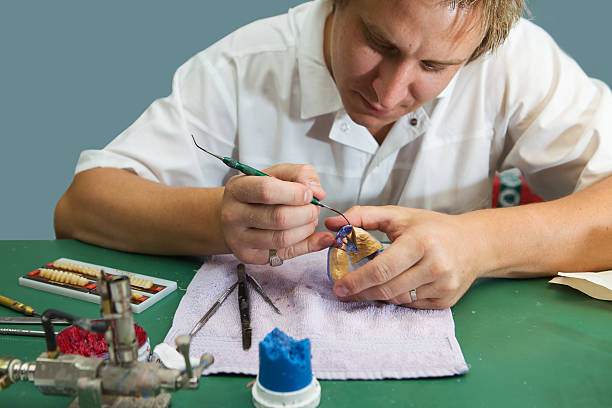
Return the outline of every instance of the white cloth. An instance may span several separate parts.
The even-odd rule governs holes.
[[[318,170],[322,186],[329,193],[324,202],[342,212],[354,205],[399,205],[456,214],[490,206],[494,171],[518,167],[533,190],[546,200],[564,196],[612,174],[612,101],[610,89],[602,82],[588,78],[542,29],[522,19],[499,51],[464,66],[436,99],[398,120],[380,147],[365,128],[354,123],[344,110],[332,78],[325,65],[322,48],[324,20],[330,11],[330,0],[316,0],[291,9],[287,14],[246,25],[192,58],[176,71],[172,95],[154,102],[138,120],[102,150],[82,152],[76,172],[96,167],[132,168],[140,176],[169,185],[210,187],[223,185],[235,172],[194,147],[190,134],[194,135],[199,143],[218,155],[229,156],[261,170],[282,162],[312,164]]]
[[[295,339],[309,338],[311,343],[312,364],[313,374],[319,379],[370,379],[430,377],[456,375],[466,372],[468,368],[454,334],[454,323],[450,309],[420,311],[378,302],[342,303],[334,294],[326,270],[326,250],[286,261],[281,267],[246,265],[246,271],[258,281],[281,312],[280,316],[249,286],[249,295],[251,307],[252,347],[247,351],[242,350],[241,329],[236,290],[229,296],[212,317],[192,339],[190,357],[198,357],[206,351],[214,355],[214,364],[205,373],[236,373],[257,375],[259,366],[259,342],[276,327]],[[188,287],[174,316],[173,324],[164,341],[174,348],[174,340],[178,335],[188,333],[222,293],[237,280],[236,273],[237,259],[231,255],[214,256],[202,266]]]

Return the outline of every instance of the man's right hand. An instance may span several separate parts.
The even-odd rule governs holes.
[[[333,234],[326,232],[314,233],[321,208],[310,203],[313,196],[322,201],[326,194],[320,185],[316,170],[311,165],[280,164],[265,170],[272,177],[250,176],[243,175],[232,177],[225,186],[220,212],[221,224],[226,245],[242,263],[265,264],[269,262],[269,249],[276,249],[279,257],[284,260],[328,248],[333,242]]]

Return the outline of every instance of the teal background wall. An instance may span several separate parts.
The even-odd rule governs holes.
[[[256,19],[282,13],[302,1],[260,0],[225,0],[221,1],[191,0],[113,0],[97,1],[75,0],[0,1],[0,239],[53,239],[53,212],[55,204],[70,183],[79,153],[87,148],[100,148],[133,122],[152,101],[169,93],[173,72],[188,58],[240,26]],[[565,51],[575,58],[588,74],[612,84],[611,56],[610,49],[612,1],[530,0],[532,19],[551,33]]]

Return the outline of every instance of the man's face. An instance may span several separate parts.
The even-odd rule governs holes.
[[[333,76],[347,112],[355,122],[366,127],[374,134],[390,125],[402,116],[417,109],[437,96],[447,85],[458,70],[469,58],[481,41],[480,10],[453,9],[437,0],[348,0],[345,5],[338,7],[326,22],[325,39],[325,58]]]

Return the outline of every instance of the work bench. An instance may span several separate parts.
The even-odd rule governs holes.
[[[360,381],[322,381],[321,407],[510,407],[612,407],[612,303],[593,299],[571,288],[548,284],[546,279],[517,280],[485,279],[477,281],[459,303],[452,308],[458,340],[470,369],[466,375],[455,377],[408,380]],[[177,290],[142,313],[134,315],[135,321],[147,331],[152,345],[160,344],[171,326],[174,313],[191,279],[205,258],[147,256],[114,251],[71,240],[52,240],[48,241],[0,241],[0,294],[21,301],[41,312],[50,307],[85,317],[99,317],[99,305],[25,287],[18,285],[18,278],[47,262],[64,257],[175,281],[179,284]],[[235,375],[202,376],[200,388],[194,391],[180,391],[172,394],[172,407],[251,407],[251,390],[246,386],[254,377]],[[31,382],[19,382],[0,393],[0,407],[66,407],[73,398],[43,395]],[[24,361],[33,361],[45,348],[44,338],[12,336],[0,336],[0,355],[10,355]],[[12,310],[1,308],[0,315],[19,315]]]

